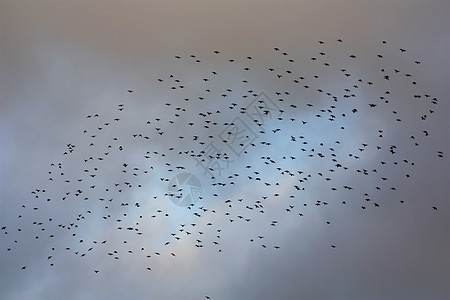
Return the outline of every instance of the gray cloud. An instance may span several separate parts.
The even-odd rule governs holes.
[[[448,164],[448,77],[448,6],[447,2],[329,1],[306,3],[291,1],[231,1],[224,3],[190,2],[122,1],[32,2],[0,1],[1,135],[0,224],[8,228],[1,231],[1,299],[204,299],[206,294],[215,299],[447,299],[449,271]],[[202,183],[202,200],[191,210],[173,205],[166,196],[167,180],[181,172],[194,173]],[[218,143],[234,162],[213,182],[189,154],[178,155],[178,151],[201,151],[203,146],[192,140],[195,135],[199,141]],[[248,155],[237,156],[217,137],[237,115],[256,133],[255,147],[247,147]],[[273,118],[262,128],[238,112],[263,90],[284,112],[282,121]],[[63,156],[69,143],[75,145],[74,152]],[[346,171],[331,161],[333,152]],[[346,87],[357,97],[344,98]],[[396,145],[396,155],[389,154],[389,146]],[[294,75],[306,77],[294,85]],[[325,92],[340,98],[334,102]],[[336,116],[336,121],[328,121],[330,113]],[[41,189],[36,199],[33,189]],[[436,96],[438,105],[430,103]]]

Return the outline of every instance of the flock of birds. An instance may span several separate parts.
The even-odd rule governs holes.
[[[381,209],[385,203],[396,201],[402,205],[405,201],[395,193],[414,173],[414,158],[430,134],[427,123],[437,110],[438,99],[423,91],[414,74],[421,62],[412,60],[407,71],[383,61],[393,51],[383,40],[379,52],[365,58],[349,52],[332,61],[325,42],[318,41],[318,53],[306,59],[299,59],[275,47],[270,59],[260,60],[251,56],[233,59],[215,50],[204,60],[196,55],[175,56],[175,62],[180,64],[180,74],[168,74],[156,80],[157,87],[171,100],[152,104],[157,114],[144,120],[127,111],[130,102],[139,96],[139,90],[125,90],[124,102],[117,105],[115,115],[105,115],[99,111],[88,115],[82,133],[83,143],[68,142],[62,156],[49,166],[47,186],[31,190],[31,198],[22,204],[22,212],[15,223],[1,226],[2,250],[13,255],[17,247],[32,247],[34,241],[20,239],[23,232],[33,233],[35,241],[43,241],[49,246],[45,258],[50,268],[55,266],[55,256],[94,257],[106,256],[115,262],[127,255],[140,256],[144,269],[151,271],[154,260],[161,256],[177,257],[175,244],[184,241],[196,249],[211,249],[219,255],[223,250],[223,236],[230,227],[254,226],[255,235],[246,240],[254,246],[277,251],[281,246],[265,238],[265,232],[287,218],[301,218],[313,209],[342,205],[358,207],[362,210]],[[182,198],[191,192],[172,183],[171,178],[181,172],[197,174],[202,183],[202,194],[184,207],[175,207],[167,198]],[[146,243],[151,222],[172,223],[179,209],[187,212],[183,222],[174,230],[161,235],[153,248]],[[369,61],[380,68],[359,75],[356,67]],[[98,224],[106,230],[98,233],[99,239],[93,239],[89,224]],[[413,116],[402,110],[412,105],[422,112]],[[71,241],[65,247],[52,241],[65,236]],[[143,198],[137,194],[137,190],[158,191]],[[445,154],[438,148],[432,155],[442,160]],[[344,43],[341,39],[329,42],[335,49]],[[233,198],[234,191],[245,191],[245,197]],[[257,80],[260,76],[267,76],[264,89]],[[102,274],[101,266],[94,266],[92,272]],[[438,212],[438,204],[432,203],[429,208]],[[311,75],[299,73],[304,69],[312,70]],[[338,191],[347,198],[332,197]],[[337,244],[330,240],[329,248],[337,248]],[[232,86],[223,87],[223,82],[232,81]],[[325,220],[326,227],[332,224],[332,220]],[[400,138],[397,132],[409,132]],[[372,114],[374,120],[363,119]],[[400,56],[406,49],[398,49]],[[314,193],[327,196],[313,197]],[[275,214],[282,219],[272,219]],[[364,128],[371,121],[373,126]],[[387,200],[381,194],[391,196]],[[360,128],[365,134],[358,135]]]

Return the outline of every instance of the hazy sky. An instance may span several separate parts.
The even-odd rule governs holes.
[[[443,1],[143,1],[14,1],[0,0],[0,299],[207,299],[380,299],[450,299],[449,168],[450,141],[448,96],[450,92],[450,2]],[[172,203],[199,191],[201,196],[191,209]],[[180,186],[184,173],[192,174],[190,185]],[[203,158],[208,164],[205,171],[199,163]]]

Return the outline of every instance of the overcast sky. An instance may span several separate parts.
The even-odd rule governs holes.
[[[450,3],[446,1],[354,1],[350,0],[288,1],[16,1],[0,0],[0,299],[314,299],[450,299],[449,217],[450,93]]]

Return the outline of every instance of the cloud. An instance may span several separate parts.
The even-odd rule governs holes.
[[[2,70],[1,133],[2,138],[0,195],[1,237],[1,297],[7,299],[200,299],[208,295],[215,299],[448,299],[448,225],[448,160],[447,121],[448,69],[441,59],[449,46],[444,43],[448,20],[438,16],[448,10],[448,3],[355,3],[351,1],[308,3],[235,2],[219,3],[98,2],[56,3],[47,0],[36,3],[2,1],[0,66]],[[190,209],[174,205],[167,195],[169,180],[181,172],[193,173],[201,182],[202,198]],[[194,159],[211,141],[229,156],[229,165],[213,179]],[[284,112],[258,124],[242,111],[262,91]],[[223,142],[227,124],[234,121],[244,123],[256,137],[244,153]]]

